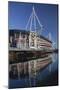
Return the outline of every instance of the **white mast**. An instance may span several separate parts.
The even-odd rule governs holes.
[[[31,46],[32,38],[31,40],[31,36],[34,32],[35,37],[34,44],[33,48],[34,46],[36,49],[37,43],[37,35],[40,34],[41,34],[42,29],[42,25],[40,21],[39,20],[39,19],[36,14],[34,7],[33,5],[32,12],[29,18],[26,26],[26,30],[28,30],[30,31],[29,42],[29,47],[33,47]],[[37,30],[37,22],[39,26],[39,30]],[[33,29],[32,25],[33,27],[34,25],[34,31]],[[29,26],[29,24],[30,24],[30,25]],[[28,28],[29,28],[30,29],[28,29]]]
[[[52,38],[51,33],[49,31],[48,38],[51,42]]]
[[[29,30],[33,31],[32,30],[32,25],[33,23],[32,22],[34,21],[34,29],[36,30],[37,29],[36,26],[36,22],[38,22],[39,26],[41,29],[38,31],[41,31],[43,26],[40,21],[35,11],[34,7],[33,5],[32,12],[29,18],[26,26],[26,31],[28,29],[29,23],[30,25]]]

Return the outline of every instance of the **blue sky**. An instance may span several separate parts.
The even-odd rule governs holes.
[[[33,5],[34,5],[35,10],[38,17],[40,21],[43,26],[42,36],[43,35],[46,37],[48,37],[48,34],[50,31],[52,39],[56,44],[57,47],[57,40],[58,34],[57,36],[58,32],[58,5],[53,4],[55,5],[51,4],[39,4],[35,3],[37,4],[32,3],[28,3],[18,2],[9,2],[8,5],[8,28],[11,29],[20,29],[24,30],[25,28],[30,15],[31,14]]]

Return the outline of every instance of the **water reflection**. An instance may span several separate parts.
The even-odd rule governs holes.
[[[48,68],[49,68],[49,72],[51,73],[51,69],[52,65],[51,63]]]
[[[39,86],[40,85],[41,86],[41,82],[42,84],[45,85],[43,84],[44,82],[43,82],[45,80],[45,78],[48,78],[48,75],[52,74],[52,72],[57,69],[57,63],[56,62],[57,62],[57,59],[59,59],[57,58],[57,54],[49,54],[48,57],[45,57],[45,58],[40,58],[41,59],[31,60],[31,61],[28,61],[23,63],[12,64],[10,65],[10,73],[9,76],[10,76],[10,80],[12,80],[13,79],[15,83],[15,80],[17,80],[18,79],[18,81],[16,81],[16,87],[19,86],[19,87],[32,87],[32,86],[35,87],[35,86]],[[11,84],[11,81],[10,81],[10,87],[12,84]],[[23,86],[21,82],[25,82],[23,83]],[[21,83],[18,83],[18,81]],[[17,83],[19,84],[17,85]],[[15,86],[13,85],[13,86]],[[12,74],[11,73],[12,73]]]

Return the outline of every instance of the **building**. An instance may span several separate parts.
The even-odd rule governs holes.
[[[40,36],[36,34],[38,33],[33,32],[25,31],[27,30],[23,30],[11,29],[13,30],[9,30],[9,47],[12,48],[16,48],[21,50],[22,49],[35,49],[44,50],[48,50],[52,49],[52,42],[48,39],[41,35]]]

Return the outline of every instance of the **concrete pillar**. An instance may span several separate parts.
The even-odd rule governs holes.
[[[13,39],[11,35],[10,37],[10,46],[12,43],[12,39]]]
[[[37,36],[35,32],[35,50],[37,47]]]
[[[21,48],[21,31],[19,37],[17,44],[17,48]]]
[[[29,49],[31,46],[31,32],[29,35]]]
[[[27,44],[26,39],[27,38],[25,34],[25,49],[27,46],[26,42]]]
[[[37,46],[37,37],[35,32],[32,32],[30,32],[29,39],[29,47],[31,48],[35,48],[36,50]],[[32,36],[33,33],[34,33],[35,37],[34,35],[34,46],[31,45],[32,39],[31,40]]]

